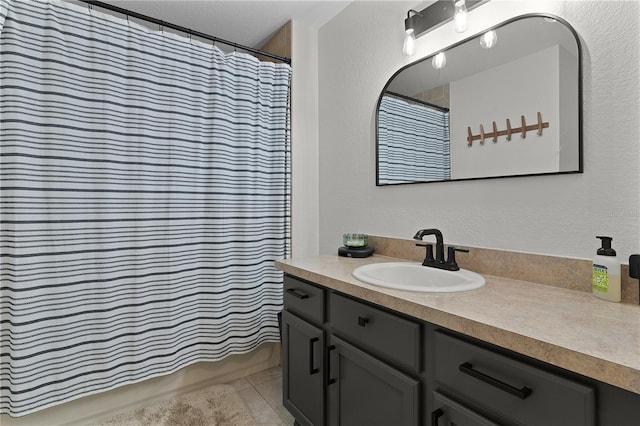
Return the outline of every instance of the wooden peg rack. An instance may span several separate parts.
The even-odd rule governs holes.
[[[537,111],[537,124],[527,125],[524,116],[521,116],[521,126],[516,128],[512,128],[510,121],[507,117],[506,122],[506,129],[498,131],[495,120],[492,123],[493,130],[487,133],[486,133],[482,124],[480,126],[480,134],[474,136],[470,127],[468,127],[468,135],[467,139],[468,145],[471,147],[474,140],[480,140],[480,144],[484,144],[485,139],[491,138],[494,143],[497,143],[499,136],[506,136],[507,141],[510,141],[512,134],[520,134],[521,138],[525,138],[528,131],[537,130],[537,135],[542,135],[542,128],[549,128],[549,123],[542,121],[541,113]]]

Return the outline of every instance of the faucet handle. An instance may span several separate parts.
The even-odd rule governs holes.
[[[469,253],[469,249],[460,248],[453,246],[448,246],[448,248],[447,263],[451,265],[452,266],[452,270],[459,270],[459,268],[456,262],[455,255],[456,251],[460,252]]]
[[[422,247],[426,247],[426,253],[425,258],[423,262],[423,266],[425,262],[432,262],[434,261],[433,250],[433,244],[427,243],[416,243],[416,246]]]

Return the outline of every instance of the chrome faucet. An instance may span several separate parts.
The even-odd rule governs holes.
[[[436,253],[434,259],[433,252],[433,248],[432,244],[416,244],[416,246],[426,247],[426,255],[422,265],[446,270],[455,271],[460,269],[455,260],[455,252],[457,251],[469,253],[469,250],[450,246],[448,248],[447,261],[444,257],[444,245],[442,232],[437,229],[424,229],[419,231],[412,237],[416,240],[422,241],[423,237],[427,235],[434,235],[436,238]]]

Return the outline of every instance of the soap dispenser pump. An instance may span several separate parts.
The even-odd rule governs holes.
[[[597,255],[593,261],[592,289],[595,296],[613,302],[620,302],[621,298],[621,286],[620,263],[616,256],[616,251],[611,247],[612,237],[602,236],[597,236],[601,241],[601,247],[597,251]]]

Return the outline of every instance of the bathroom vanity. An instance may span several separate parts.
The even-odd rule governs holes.
[[[607,303],[580,292],[486,275],[486,286],[476,291],[439,295],[392,290],[362,283],[350,276],[354,269],[362,264],[399,260],[382,256],[358,259],[322,256],[312,258],[277,261],[276,266],[285,272],[283,322],[283,403],[301,425],[491,425],[504,424],[537,425],[635,425],[640,421],[640,312],[637,306]]]

